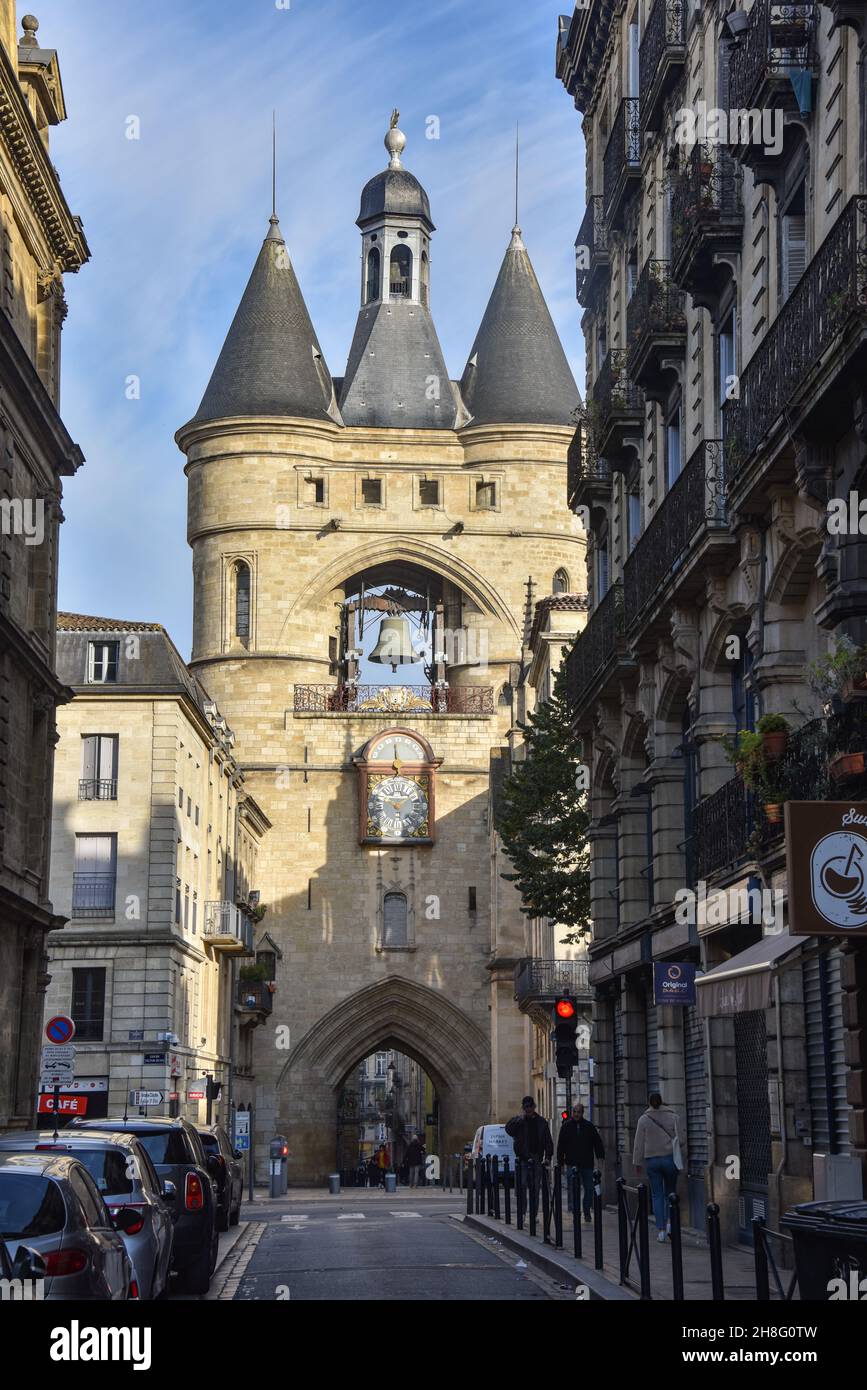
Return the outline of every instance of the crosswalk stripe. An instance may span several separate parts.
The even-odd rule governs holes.
[[[338,1215],[338,1221],[346,1220],[362,1220],[366,1219],[365,1213],[349,1213]]]
[[[390,1214],[396,1218],[412,1218],[421,1219],[421,1213],[412,1211],[391,1211]]]
[[[281,1222],[286,1223],[304,1222],[309,1219],[308,1214],[295,1216],[291,1215],[281,1215]]]

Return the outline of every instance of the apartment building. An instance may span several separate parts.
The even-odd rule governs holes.
[[[78,271],[90,257],[81,222],[68,208],[49,150],[50,130],[67,118],[58,56],[37,39],[38,21],[25,14],[20,38],[16,37],[16,5],[9,0],[0,0],[0,429],[0,989],[0,1127],[26,1125],[31,1121],[39,1058],[42,1006],[47,980],[45,945],[48,931],[59,923],[48,892],[50,806],[56,706],[68,696],[54,670],[54,631],[62,486],[84,462],[81,450],[70,437],[59,415],[61,329],[66,314],[63,275]]]
[[[270,823],[247,793],[234,756],[232,731],[159,624],[117,621],[62,613],[58,615],[58,669],[75,696],[62,710],[56,761],[51,876],[53,898],[68,924],[49,936],[51,981],[46,1003],[47,1012],[70,1014],[76,1025],[76,1104],[90,1116],[122,1112],[130,1091],[158,1092],[163,1099],[149,1113],[229,1119],[232,1105],[255,1101],[249,1035],[272,1014],[273,945],[259,925],[265,909],[256,892],[258,847]],[[204,1077],[223,1088],[209,1103]]]
[[[700,1228],[707,1201],[720,1204],[725,1237],[750,1242],[756,1217],[777,1228],[780,1211],[812,1196],[862,1195],[867,1148],[863,1039],[867,953],[855,930],[819,936],[791,935],[787,832],[772,803],[863,799],[864,779],[835,780],[836,755],[864,748],[865,704],[840,676],[846,652],[858,653],[867,638],[864,546],[857,529],[832,526],[836,502],[865,487],[865,366],[867,362],[867,183],[865,175],[864,5],[601,0],[560,19],[556,72],[581,115],[586,153],[586,214],[576,242],[577,287],[587,348],[587,409],[570,453],[569,504],[587,520],[590,618],[569,659],[570,705],[592,774],[594,1052],[597,1108],[613,1175],[632,1176],[631,1141],[648,1092],[660,1089],[686,1122],[688,1220]],[[789,725],[787,752],[776,767],[773,799],[736,771],[721,740],[778,713]],[[697,969],[696,1005],[658,1003],[653,975],[665,963]],[[701,906],[724,889],[720,911]]]

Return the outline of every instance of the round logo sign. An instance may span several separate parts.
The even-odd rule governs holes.
[[[860,835],[847,831],[839,831],[824,836],[814,847],[811,858],[811,894],[816,911],[827,921],[835,925],[856,928],[867,926],[867,841]]]
[[[70,1042],[75,1033],[75,1025],[72,1019],[66,1016],[54,1016],[46,1023],[45,1034],[50,1043],[60,1045]]]

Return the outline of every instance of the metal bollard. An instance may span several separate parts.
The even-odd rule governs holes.
[[[626,1277],[628,1261],[628,1215],[625,1189],[626,1183],[622,1177],[617,1179],[617,1201],[620,1284],[626,1283]]]
[[[511,1225],[511,1219],[510,1161],[508,1157],[504,1157],[504,1187],[503,1192],[504,1214],[504,1220],[506,1225]]]
[[[473,1161],[471,1158],[467,1167],[466,1196],[466,1204],[467,1214],[473,1214],[473,1183],[472,1179],[473,1167]]]
[[[769,1267],[764,1237],[765,1219],[759,1216],[752,1218],[756,1295],[756,1301],[770,1301]]]
[[[580,1178],[578,1169],[573,1167],[568,1171],[568,1181],[570,1185],[573,1229],[573,1253],[575,1258],[582,1258],[582,1242],[580,1196]]]
[[[524,1161],[516,1158],[515,1169],[516,1191],[516,1225],[518,1230],[524,1230],[525,1194],[525,1168]]]
[[[493,1194],[493,1215],[498,1221],[501,1217],[500,1202],[499,1160],[496,1155],[492,1157],[491,1167]]]
[[[669,1222],[672,1258],[672,1271],[673,1301],[684,1301],[683,1266],[680,1204],[677,1194],[669,1194]]]
[[[563,1245],[562,1187],[562,1173],[559,1165],[555,1165],[553,1183],[553,1204],[555,1248],[561,1249]]]
[[[604,1261],[602,1211],[602,1174],[600,1170],[593,1170],[593,1210],[594,1232],[594,1263],[596,1269],[602,1269]]]
[[[543,1243],[550,1244],[551,1195],[550,1191],[549,1172],[547,1164],[543,1163],[541,1167],[540,1177],[543,1226],[542,1235]]]
[[[712,1294],[712,1301],[725,1301],[720,1222],[719,1221],[719,1206],[713,1202],[707,1205],[707,1229],[711,1268]]]
[[[493,1217],[495,1213],[494,1184],[493,1177],[493,1161],[490,1155],[486,1157],[486,1169],[485,1173],[487,1188],[487,1214]]]
[[[528,1162],[528,1171],[529,1181],[528,1186],[529,1194],[528,1198],[529,1202],[530,1234],[534,1238],[537,1233],[537,1202],[538,1192],[535,1160],[531,1158]]]
[[[484,1206],[484,1170],[483,1159],[480,1157],[476,1159],[475,1168],[475,1215],[483,1214]]]
[[[649,1203],[649,1192],[646,1184],[638,1183],[638,1214],[641,1300],[650,1300],[652,1296],[650,1284]]]

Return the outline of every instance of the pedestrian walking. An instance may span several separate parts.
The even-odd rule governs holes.
[[[578,1172],[582,1193],[584,1221],[590,1223],[593,1198],[593,1171],[596,1166],[595,1159],[604,1160],[604,1148],[597,1128],[588,1120],[584,1119],[584,1106],[578,1103],[573,1106],[572,1115],[562,1126],[558,1137],[557,1152],[557,1164]],[[568,1210],[572,1211],[572,1183],[567,1184]]]
[[[367,1163],[367,1181],[368,1187],[372,1188],[378,1186],[380,1181],[380,1171],[375,1154],[372,1153]]]
[[[405,1159],[408,1171],[408,1182],[411,1189],[419,1186],[419,1178],[423,1161],[423,1147],[418,1136],[414,1136],[407,1148]]]
[[[535,1197],[534,1205],[538,1207],[539,1189],[539,1171],[543,1163],[549,1163],[554,1153],[554,1146],[548,1121],[538,1113],[533,1096],[525,1096],[522,1101],[522,1111],[505,1125],[506,1133],[512,1138],[516,1159],[522,1162],[523,1186],[530,1192],[528,1163],[532,1160],[536,1168]]]
[[[639,1119],[636,1129],[633,1151],[633,1163],[636,1174],[640,1175],[642,1166],[646,1164],[650,1185],[658,1241],[663,1242],[670,1233],[668,1197],[676,1191],[677,1176],[684,1163],[676,1113],[664,1104],[662,1097],[657,1091],[649,1096],[648,1108]]]
[[[380,1144],[376,1154],[376,1162],[378,1170],[378,1182],[380,1186],[385,1186],[385,1178],[386,1172],[390,1166],[388,1153],[385,1144]]]

